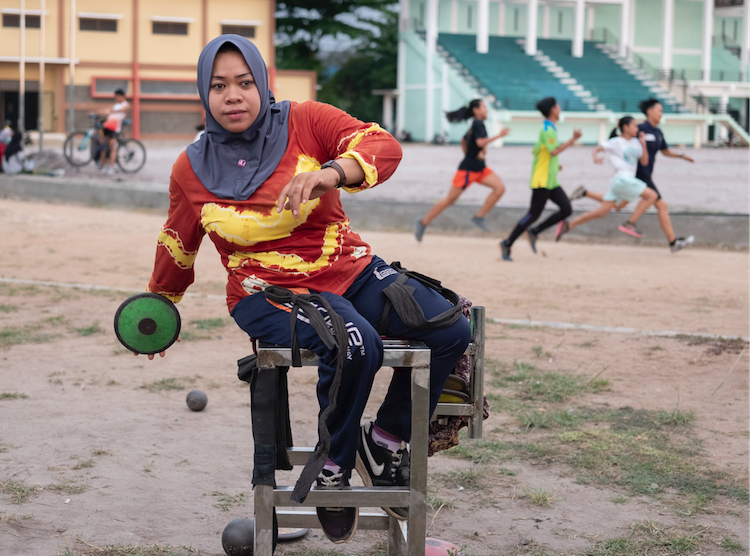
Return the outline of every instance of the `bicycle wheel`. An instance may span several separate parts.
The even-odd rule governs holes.
[[[145,148],[141,142],[135,139],[129,138],[119,142],[117,153],[117,163],[123,172],[132,173],[139,171],[144,165],[146,161],[146,153]]]
[[[90,162],[92,158],[91,148],[90,147],[91,139],[88,135],[88,131],[75,131],[66,138],[63,149],[64,155],[68,162],[73,166],[79,167],[84,166]]]

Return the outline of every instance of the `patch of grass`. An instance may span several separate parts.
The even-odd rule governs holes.
[[[438,497],[438,488],[428,489],[426,500],[426,504],[432,509],[436,512],[443,508],[453,509],[455,506],[454,502]]]
[[[719,546],[725,550],[735,553],[740,552],[744,552],[747,550],[742,543],[733,539],[726,537],[722,537],[721,541],[719,542]]]
[[[40,485],[28,485],[22,481],[17,481],[10,479],[0,481],[0,493],[6,495],[9,502],[13,504],[20,505],[26,502],[31,498],[37,495],[44,488]]]
[[[223,318],[209,318],[207,319],[202,319],[190,321],[190,324],[194,326],[199,330],[210,330],[227,326],[227,320]]]
[[[528,496],[531,503],[538,506],[550,506],[552,501],[554,498],[552,495],[541,487],[537,487],[535,488],[524,488],[523,492]]]
[[[46,343],[59,336],[55,334],[39,333],[40,325],[27,325],[22,327],[7,326],[0,329],[0,347],[7,347],[12,345],[16,345],[34,343]]]
[[[217,499],[217,503],[211,505],[225,512],[234,507],[245,503],[245,493],[241,493],[234,495],[214,491],[210,494]]]
[[[188,546],[175,547],[170,545],[152,545],[148,546],[128,545],[113,545],[97,546],[85,541],[80,535],[77,539],[77,545],[73,551],[67,547],[58,552],[58,556],[208,556],[207,554],[194,549]]]
[[[170,390],[184,390],[186,387],[185,383],[193,384],[196,382],[195,378],[189,377],[173,377],[159,380],[149,384],[142,385],[140,388],[145,389],[152,393]]]
[[[629,498],[625,496],[619,495],[614,497],[610,500],[615,504],[624,504],[628,502]]]
[[[84,337],[104,332],[99,326],[98,320],[91,325],[87,327],[79,328],[74,329],[79,335]]]
[[[684,427],[692,425],[695,419],[695,415],[693,409],[686,412],[678,409],[680,408],[675,408],[672,412],[664,411],[659,411],[658,416],[661,423],[669,425],[682,426]]]
[[[79,470],[81,469],[92,468],[94,465],[94,461],[90,459],[86,460],[81,460],[77,461],[76,465],[71,469],[75,470]]]
[[[66,318],[62,315],[57,315],[59,316],[45,318],[43,322],[47,324],[56,325],[60,325],[64,324]]]
[[[594,340],[587,341],[577,345],[580,347],[585,348],[590,348],[594,347],[598,344],[598,340],[594,338]]]
[[[0,393],[0,400],[15,399],[28,399],[28,395],[21,393],[17,393],[4,392]]]
[[[503,467],[499,467],[498,471],[501,475],[510,476],[516,476],[517,472],[510,469]]]
[[[15,522],[13,521],[33,519],[33,515],[29,514],[22,515],[12,514],[8,514],[4,512],[0,512],[0,523]]]
[[[95,450],[91,450],[92,455],[95,456],[107,456],[112,455],[112,453],[106,450],[102,449],[93,449]]]
[[[80,494],[87,491],[89,487],[85,485],[76,484],[75,482],[71,481],[67,481],[57,484],[51,484],[44,487],[44,490],[47,490],[55,492],[61,492],[70,495]]]
[[[0,304],[0,312],[9,313],[13,312],[18,311],[18,307],[15,305]]]
[[[679,532],[672,527],[663,526],[655,522],[647,520],[641,523],[631,526],[631,532],[628,536],[598,541],[594,548],[584,553],[585,556],[605,556],[646,554],[652,556],[683,554],[691,554],[699,545],[699,541],[707,530],[701,529],[696,532],[689,534]]]
[[[486,468],[479,466],[476,467],[472,465],[468,470],[457,470],[444,473],[435,474],[436,477],[442,479],[448,486],[457,487],[462,487],[468,490],[475,490],[480,488],[480,482],[486,473]]]
[[[502,388],[511,388],[517,391],[517,397],[524,400],[532,401],[542,401],[551,403],[567,401],[574,396],[585,392],[590,389],[591,381],[586,381],[584,377],[579,375],[569,375],[553,372],[546,372],[539,369],[534,365],[520,361],[515,361],[512,368],[504,372],[500,372],[491,382],[491,386]]]
[[[451,448],[445,452],[446,454],[469,460],[477,464],[486,462],[498,458],[505,447],[505,443],[497,441],[480,440],[457,445]]]
[[[543,350],[543,346],[539,345],[540,346],[533,346],[532,349],[534,353],[537,358],[541,357]]]
[[[686,501],[678,506],[677,513],[680,515],[688,517],[695,515],[700,512],[705,512],[711,501],[709,497],[704,494],[691,494]]]

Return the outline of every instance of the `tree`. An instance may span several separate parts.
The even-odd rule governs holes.
[[[323,65],[319,57],[321,39],[327,36],[335,37],[341,33],[352,39],[357,39],[370,28],[379,21],[381,12],[389,5],[393,4],[393,0],[297,0],[293,2],[277,1],[276,30],[278,43],[276,49],[276,66],[280,69],[305,69],[314,70],[322,74]]]
[[[375,89],[391,89],[396,88],[398,36],[398,14],[393,7],[382,11],[380,20],[373,23],[373,29],[362,35],[358,47],[336,72],[328,79],[323,82],[318,96],[319,100],[332,104],[348,112],[352,115],[364,121],[380,121],[382,116],[382,97],[372,95],[371,91]]]

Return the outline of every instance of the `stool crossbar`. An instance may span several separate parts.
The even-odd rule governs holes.
[[[412,430],[410,457],[410,487],[350,487],[340,490],[325,490],[312,487],[304,503],[298,504],[291,501],[293,486],[255,484],[254,492],[255,534],[253,555],[258,556],[273,556],[273,517],[275,512],[279,527],[320,528],[315,507],[343,506],[348,507],[409,507],[409,520],[401,521],[380,512],[359,512],[358,530],[388,530],[388,556],[424,556],[426,529],[427,456],[429,421],[429,397],[430,349],[422,342],[397,339],[384,339],[383,366],[411,368]],[[472,308],[472,341],[467,352],[471,359],[470,404],[439,403],[436,415],[466,415],[469,419],[469,438],[481,438],[483,401],[484,307]],[[278,374],[278,368],[292,365],[292,348],[259,342],[257,349],[258,376]],[[294,447],[286,450],[292,465],[305,465],[314,449]],[[301,349],[302,366],[318,366],[317,354]],[[260,417],[253,406],[253,420]]]

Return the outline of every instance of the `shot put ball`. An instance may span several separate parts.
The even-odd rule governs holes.
[[[222,546],[225,552],[229,556],[252,556],[253,552],[254,536],[254,520],[245,518],[237,518],[230,522],[225,528],[222,535]]]
[[[186,399],[186,403],[190,410],[195,411],[202,411],[206,407],[208,399],[206,394],[200,390],[194,390],[189,392]]]

